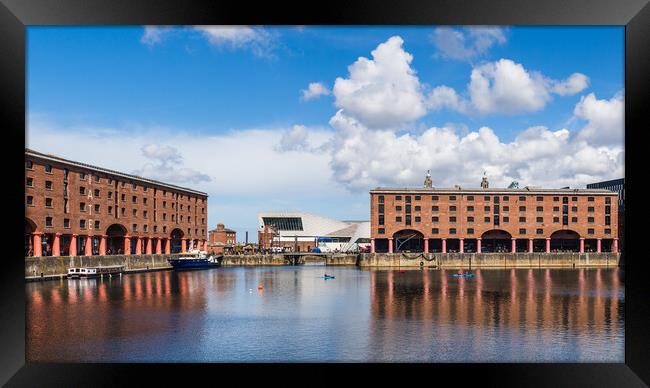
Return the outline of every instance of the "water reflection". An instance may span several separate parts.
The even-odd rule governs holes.
[[[403,274],[392,271],[376,271],[371,274],[372,293],[370,331],[376,344],[375,351],[386,355],[386,359],[418,361],[431,359],[430,351],[444,351],[445,355],[433,356],[434,360],[457,361],[477,360],[486,361],[623,361],[624,315],[624,294],[616,269],[540,270],[531,269],[513,270],[476,270],[474,278],[454,278],[449,275],[456,271],[407,271]],[[391,330],[397,322],[403,330]],[[420,346],[424,341],[429,347]]]
[[[586,361],[623,362],[624,324],[624,291],[617,269],[540,269],[474,270],[475,278],[455,278],[452,270],[361,270],[354,268],[327,268],[337,279],[328,281],[321,278],[325,267],[293,267],[227,268],[203,271],[141,273],[102,279],[66,280],[27,284],[27,359],[34,361],[387,361],[483,361],[487,362]]]

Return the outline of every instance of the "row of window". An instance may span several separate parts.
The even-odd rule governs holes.
[[[53,227],[53,217],[46,217],[45,220],[45,226],[48,227]],[[87,223],[85,219],[80,219],[79,222],[79,228],[82,229],[86,229]],[[63,222],[63,227],[66,228],[70,228],[70,219],[64,217]],[[94,223],[94,228],[98,230],[101,226],[101,225],[99,220],[95,220]]]
[[[45,208],[53,208],[53,202],[52,198],[45,198]],[[34,206],[34,201],[33,196],[27,196],[26,201],[27,205]],[[82,213],[86,211],[86,203],[82,202],[79,205],[79,209]],[[94,204],[94,212],[98,214],[101,210],[101,206],[98,204]],[[138,213],[137,209],[132,209],[132,216],[137,217]],[[113,207],[108,205],[108,214],[113,214]],[[142,214],[144,219],[148,217],[148,211],[144,210]],[[124,216],[126,215],[126,209],[121,207],[121,215]],[[167,220],[167,214],[162,212],[162,217],[163,221]],[[175,215],[173,213],[170,220],[175,221]],[[202,218],[200,223],[205,224],[205,218]],[[186,221],[191,224],[191,219],[189,216]],[[183,214],[180,217],[180,222],[183,222]]]
[[[28,177],[26,183],[27,187],[33,187],[33,178]],[[45,189],[52,190],[52,181],[45,181]],[[94,193],[94,197],[100,197],[100,190],[95,188]],[[80,187],[80,194],[84,196],[86,192],[84,187]],[[132,203],[137,203],[137,197],[132,195]],[[108,191],[108,199],[112,198],[112,191]],[[124,202],[126,199],[125,194],[122,194],[121,198]],[[147,206],[147,198],[143,198],[143,203]],[[201,213],[205,215],[205,208],[201,208]],[[192,213],[191,212],[191,207],[188,206],[188,214]],[[166,208],[166,201],[163,201],[163,208]],[[183,210],[183,204],[180,204],[180,210]],[[174,203],[172,203],[170,207],[174,208]]]
[[[46,173],[52,174],[52,165],[48,164],[43,166]],[[33,162],[30,160],[26,160],[26,168],[33,171]],[[101,183],[101,176],[94,174],[93,178],[96,183]],[[79,175],[81,181],[85,181],[87,173],[80,172]],[[177,199],[180,196],[181,201],[184,197],[184,194],[172,193]],[[64,179],[67,180],[68,173],[68,169],[64,167]],[[113,178],[106,178],[108,184],[112,184],[114,182]],[[132,181],[132,187],[134,190],[137,189],[138,184]],[[142,185],[144,192],[148,191],[148,186]],[[121,180],[121,186],[124,187],[126,186],[126,182]],[[202,203],[206,202],[204,198],[197,198],[197,200],[200,199]],[[166,190],[162,190],[163,192],[163,196],[166,196],[167,192]],[[188,196],[188,200],[193,197]],[[84,194],[83,192],[80,194]]]
[[[474,235],[474,229],[469,227],[466,231],[466,235]],[[449,234],[453,235],[458,233],[456,228],[449,228]],[[526,235],[526,229],[524,228],[519,228],[519,235]],[[543,229],[538,228],[535,233],[538,235],[543,235],[544,233]],[[587,234],[591,235],[595,234],[595,229],[591,228],[587,230]],[[431,234],[438,234],[440,233],[438,228],[432,228]],[[385,234],[385,228],[378,228],[378,234]],[[611,235],[611,229],[604,229],[604,234]]]
[[[457,210],[457,206],[453,205],[448,206],[448,210],[452,212]],[[435,212],[440,210],[440,207],[435,205],[431,207],[431,210]],[[522,212],[528,211],[526,206],[519,206],[519,211]],[[384,213],[384,205],[380,203],[379,208],[379,213]],[[489,212],[492,210],[492,206],[484,206],[484,211]],[[537,212],[543,212],[544,210],[543,206],[537,206],[536,209]],[[474,206],[469,206],[465,207],[467,211],[475,211]],[[500,209],[505,212],[509,212],[509,206],[504,206]],[[396,211],[402,211],[403,207],[400,205],[396,205],[395,208]],[[588,212],[595,212],[595,207],[589,205]],[[570,208],[572,212],[577,212],[579,207],[574,206]],[[557,206],[552,208],[554,212],[559,212],[561,207]],[[421,211],[421,206],[414,206],[414,211]],[[406,205],[406,211],[410,213],[411,205]],[[495,212],[499,212],[499,205],[495,205]],[[606,213],[609,213],[610,207],[606,205]],[[567,208],[562,210],[568,210],[568,206]]]
[[[46,217],[46,221],[45,223],[46,227],[53,227],[53,218],[51,217]],[[70,228],[70,219],[64,217],[63,222],[63,227],[66,228]],[[79,228],[82,229],[86,229],[86,221],[85,219],[81,219],[80,221],[79,219]],[[97,221],[94,221],[94,227],[95,229],[99,229],[101,225],[99,220],[95,220]]]
[[[509,201],[509,196],[484,196],[484,201],[491,201],[493,198],[495,203],[498,203],[500,198],[503,201]],[[457,195],[449,195],[447,200],[453,201],[457,200]],[[384,203],[384,196],[379,194],[378,199],[378,203],[380,204]],[[411,195],[406,195],[404,199],[406,203],[411,203]],[[465,197],[465,200],[470,201],[474,201],[474,195],[469,195]],[[435,195],[430,197],[432,201],[438,201],[440,198],[440,196]],[[520,201],[526,201],[528,196],[519,196],[518,199]],[[545,197],[541,196],[537,196],[536,199],[539,202],[543,202]],[[417,201],[421,200],[421,196],[419,195],[412,196],[416,202]],[[395,198],[396,201],[402,201],[402,195],[396,195]],[[554,196],[553,199],[554,202],[560,202],[560,196]],[[578,197],[574,196],[575,197],[571,197],[571,202],[578,202]],[[606,197],[605,200],[607,204],[611,204],[611,197]],[[562,197],[562,203],[568,203],[568,197]],[[590,196],[588,199],[589,202],[594,202],[595,198]]]
[[[385,225],[385,216],[382,214],[380,214],[378,220],[378,225]],[[611,225],[611,216],[605,216],[605,225]],[[395,222],[401,223],[403,220],[403,216],[395,216]],[[449,216],[449,222],[457,222],[457,216]],[[536,223],[544,223],[544,218],[542,217],[536,217]],[[434,216],[430,219],[435,223],[439,222],[439,216]],[[519,222],[522,223],[528,222],[526,217],[519,217]],[[553,223],[560,223],[560,217],[555,216],[557,217],[553,217]],[[474,222],[475,218],[472,216],[467,216],[467,222]],[[509,223],[509,217],[506,216],[501,218],[504,223]],[[571,217],[571,223],[578,223],[578,217]],[[415,216],[414,219],[416,223],[421,222],[421,216]],[[492,222],[490,217],[484,217],[484,222],[488,223]],[[592,223],[596,222],[594,217],[588,217],[588,222]],[[407,215],[406,218],[407,225],[410,225],[411,216]]]
[[[138,229],[138,224],[132,224],[132,231],[137,233]],[[143,232],[148,232],[148,229],[146,224],[144,225],[143,226]],[[153,227],[153,232],[156,233],[157,231],[157,227],[155,224]],[[163,226],[163,233],[167,233],[167,229],[166,226]],[[191,228],[187,228],[187,235],[191,234]],[[198,229],[195,229],[195,235],[198,235]],[[201,229],[201,234],[204,234],[204,229]]]
[[[53,227],[53,217],[45,217],[45,227]],[[79,229],[86,229],[87,223],[85,219],[81,219],[79,222]],[[63,228],[70,228],[70,219],[64,217],[63,222]],[[94,220],[94,229],[100,229],[101,225],[100,220]],[[138,224],[132,224],[132,231],[137,232],[138,230]],[[143,232],[148,232],[148,225],[144,224],[143,227]],[[157,225],[153,225],[153,231],[154,233],[158,231]],[[162,230],[163,234],[167,232],[167,227],[163,226]],[[191,228],[186,229],[189,235],[191,232]],[[195,229],[195,234],[199,235],[198,234],[198,229]],[[204,229],[201,229],[201,234],[204,234]]]

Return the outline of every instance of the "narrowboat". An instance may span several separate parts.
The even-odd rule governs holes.
[[[89,278],[100,277],[106,275],[117,275],[122,273],[125,266],[119,265],[117,266],[112,266],[90,267],[77,267],[69,268],[67,277],[70,279]]]

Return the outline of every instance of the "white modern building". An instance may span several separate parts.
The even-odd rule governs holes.
[[[370,221],[340,221],[304,212],[258,212],[258,240],[262,249],[299,251],[309,251],[317,247],[323,252],[332,252],[337,251],[341,252],[356,251],[370,246]]]

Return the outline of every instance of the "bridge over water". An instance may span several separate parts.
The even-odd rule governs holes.
[[[284,260],[287,265],[301,265],[307,262],[325,262],[326,265],[343,264],[356,264],[357,254],[334,253],[300,252],[290,253],[285,253],[279,254]]]

